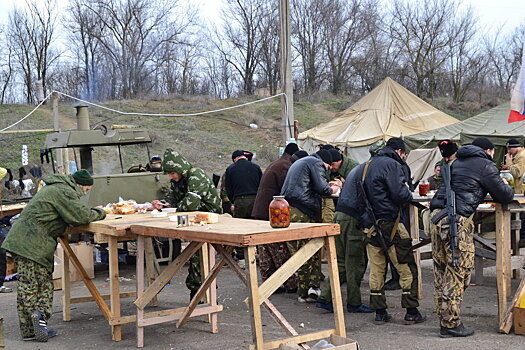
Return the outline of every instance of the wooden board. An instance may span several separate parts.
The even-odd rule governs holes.
[[[185,239],[191,241],[197,241],[236,246],[249,246],[302,239],[307,239],[325,237],[331,236],[339,234],[339,225],[335,224],[307,223],[291,223],[288,228],[272,229],[267,221],[240,219],[223,216],[219,216],[219,223],[200,226],[177,227],[176,223],[168,220],[168,219],[137,223],[131,225],[131,232],[139,235],[161,237]]]
[[[5,216],[14,215],[20,213],[27,205],[27,203],[20,203],[16,204],[6,205],[1,205],[0,208],[0,218]]]

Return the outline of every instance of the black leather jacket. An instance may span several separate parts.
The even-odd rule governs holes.
[[[483,202],[488,192],[494,201],[500,203],[510,203],[513,199],[513,192],[512,188],[504,183],[500,177],[498,170],[491,157],[479,147],[471,145],[467,145],[460,148],[457,152],[457,159],[451,164],[451,186],[456,195],[456,210],[457,214],[468,217],[476,211],[477,206]],[[445,186],[442,182],[438,191],[431,201],[431,209],[442,209],[446,207],[445,195],[446,193]]]
[[[408,180],[405,167],[406,165],[405,161],[401,159],[397,153],[389,147],[385,147],[380,151],[376,157],[373,157],[368,169],[365,179],[364,186],[369,201],[372,207],[377,220],[381,219],[385,221],[391,222],[395,221],[402,205],[408,203],[412,200],[412,195],[407,185]],[[366,228],[373,225],[373,220],[366,215],[364,203],[357,186],[362,177],[365,165],[365,162],[351,171],[346,180],[335,211],[340,211],[354,217],[359,217],[359,222],[358,226]]]
[[[320,196],[330,196],[332,191],[328,184],[326,177],[326,170],[322,160],[315,154],[296,160],[289,169],[284,182],[281,192],[290,205],[300,210],[317,222],[320,212],[320,204],[319,200]]]

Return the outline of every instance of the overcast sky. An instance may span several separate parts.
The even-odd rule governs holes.
[[[524,20],[523,14],[525,13],[525,0],[463,0],[463,4],[471,4],[477,12],[483,28],[498,28],[503,25],[505,32],[511,31]],[[201,15],[212,21],[216,19],[220,11],[222,0],[187,0],[193,5],[201,6]],[[9,10],[13,8],[15,3],[21,6],[26,2],[23,0],[0,0],[0,23],[6,23]],[[57,0],[61,8],[69,2],[66,0]],[[384,2],[388,2],[388,0],[381,0]],[[419,0],[411,0],[415,2]]]

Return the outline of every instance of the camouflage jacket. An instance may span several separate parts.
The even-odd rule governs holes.
[[[79,226],[95,221],[104,219],[106,215],[103,209],[86,207],[80,200],[83,193],[81,187],[77,186],[71,175],[52,175],[45,179],[46,186],[34,196],[10,230],[2,246],[5,250],[32,260],[53,272],[54,254],[57,244],[57,238],[63,234],[68,225]]]
[[[181,211],[202,211],[218,213],[222,213],[221,200],[218,195],[217,191],[212,182],[202,169],[194,167],[181,155],[169,148],[164,154],[163,161],[163,168],[166,173],[175,172],[181,175],[182,179],[179,182],[171,181],[170,188],[165,199],[174,207]]]
[[[343,160],[339,169],[336,173],[334,173],[329,170],[329,177],[328,177],[330,181],[334,180],[337,176],[339,176],[345,179],[353,168],[360,164],[358,163],[347,156],[343,156]]]

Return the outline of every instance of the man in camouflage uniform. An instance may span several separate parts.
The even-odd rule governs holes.
[[[321,213],[320,202],[320,196],[328,196],[337,191],[338,187],[329,185],[326,176],[326,170],[329,169],[332,159],[329,151],[322,149],[314,154],[297,160],[289,169],[282,188],[281,193],[290,204],[291,222],[319,222]],[[306,302],[315,302],[320,293],[320,267],[318,254],[314,254],[297,272],[298,276],[298,301],[303,303]],[[307,240],[297,240],[299,241],[288,242],[288,247],[292,256],[309,241]]]
[[[493,162],[494,146],[491,141],[486,138],[477,138],[469,145],[461,147],[457,152],[457,159],[449,164],[445,164],[442,169],[442,174],[451,174],[443,178],[450,178],[450,186],[455,194],[457,225],[457,244],[453,258],[451,247],[451,238],[449,232],[449,222],[446,209],[446,184],[442,183],[431,203],[433,222],[431,229],[432,251],[435,291],[435,295],[438,306],[437,313],[440,319],[440,337],[465,337],[474,334],[474,330],[466,328],[460,320],[460,308],[464,295],[464,291],[469,285],[471,271],[474,265],[474,258],[475,250],[472,234],[474,227],[472,219],[478,205],[484,201],[488,192],[494,201],[500,203],[510,203],[513,199],[513,192],[510,186],[506,185],[500,177],[496,166]]]
[[[216,189],[210,179],[202,169],[192,166],[185,157],[171,149],[167,149],[164,154],[163,161],[163,170],[170,176],[170,189],[167,195],[166,200],[172,207],[176,207],[178,211],[184,212],[195,211],[202,211],[216,213],[222,213],[221,201],[219,197]],[[186,285],[190,292],[190,298],[193,298],[200,287],[202,280],[200,269],[200,259],[197,253],[190,259],[189,272],[186,281]]]
[[[45,342],[51,337],[55,336],[56,332],[47,329],[47,323],[52,314],[53,291],[52,276],[54,261],[54,254],[57,244],[57,238],[62,236],[68,225],[78,226],[87,224],[91,222],[104,219],[106,214],[103,209],[95,208],[89,208],[83,205],[80,199],[93,185],[93,180],[87,170],[80,170],[72,175],[52,175],[45,179],[46,186],[34,196],[10,230],[2,246],[6,250],[12,254],[17,267],[18,277],[17,294],[17,307],[21,334],[24,340],[34,340]]]

